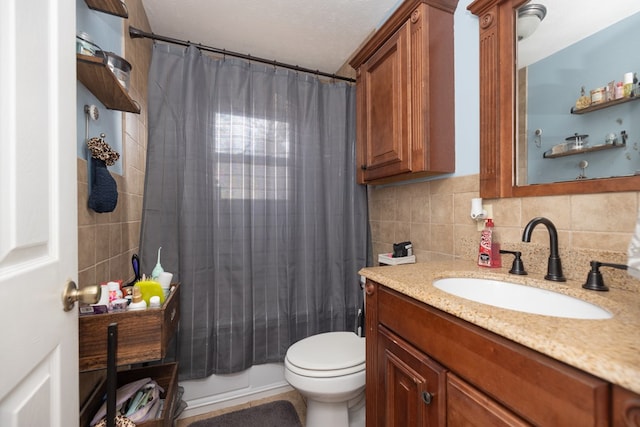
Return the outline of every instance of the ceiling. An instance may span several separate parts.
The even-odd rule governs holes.
[[[403,0],[142,0],[153,33],[172,38],[183,40],[330,73],[336,73],[358,48],[389,16]],[[531,0],[546,5],[548,12],[538,31],[532,36],[519,43],[519,62],[521,66],[534,62],[582,38],[640,10],[640,0]]]
[[[393,12],[402,0],[142,0],[153,33],[164,36],[232,51],[330,73],[336,73],[362,43]]]
[[[640,1],[634,0],[532,0],[531,3],[541,3],[545,5],[548,13],[534,34],[518,43],[518,65],[521,67],[532,63],[548,56],[598,31],[635,13],[640,12]]]

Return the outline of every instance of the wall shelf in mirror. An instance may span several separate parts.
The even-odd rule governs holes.
[[[571,149],[563,152],[553,153],[551,149],[544,152],[543,157],[547,159],[556,158],[586,153],[599,151],[626,147],[626,144],[599,144],[601,145],[589,146],[584,146],[583,148]]]
[[[640,96],[635,97],[628,97],[610,101],[599,103],[601,104],[595,104],[585,108],[578,109],[574,107],[571,108],[571,114],[583,114],[603,109],[633,101],[640,100]]]
[[[125,3],[121,0],[85,0],[85,2],[89,8],[98,11],[124,18],[128,18],[128,11]]]
[[[85,86],[109,109],[140,114],[140,106],[132,99],[127,91],[120,83],[114,74],[108,67],[105,58],[87,55],[77,54],[77,79]]]

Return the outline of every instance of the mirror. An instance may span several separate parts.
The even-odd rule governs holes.
[[[468,6],[469,10],[480,18],[480,196],[486,198],[534,196],[640,190],[640,176],[632,175],[640,166],[640,153],[629,147],[590,153],[588,158],[577,155],[565,156],[564,161],[572,163],[572,169],[566,181],[529,183],[527,168],[529,161],[528,152],[532,144],[540,160],[551,164],[562,159],[542,157],[545,152],[565,142],[565,138],[584,135],[578,130],[596,121],[593,117],[600,115],[607,117],[606,121],[611,130],[601,135],[602,131],[592,128],[588,145],[606,144],[606,135],[613,132],[621,143],[620,132],[625,129],[630,136],[629,115],[622,118],[622,125],[616,122],[623,104],[581,115],[571,115],[570,110],[580,95],[580,88],[583,84],[587,90],[600,85],[600,80],[595,83],[587,82],[584,70],[596,72],[593,64],[609,63],[610,67],[598,79],[605,79],[605,83],[622,80],[623,76],[618,74],[633,71],[640,73],[640,67],[618,73],[613,67],[618,67],[617,61],[600,61],[600,50],[594,59],[593,53],[579,63],[575,61],[552,74],[572,74],[576,76],[568,83],[560,84],[568,88],[570,101],[560,101],[555,81],[535,83],[548,91],[533,91],[528,96],[524,89],[531,84],[532,65],[523,68],[525,52],[520,50],[527,44],[537,50],[544,45],[562,49],[559,40],[574,37],[566,46],[572,45],[588,36],[576,32],[584,29],[593,32],[594,27],[587,19],[600,18],[604,15],[594,12],[597,5],[621,12],[617,20],[628,15],[629,2],[622,0],[603,2],[596,0],[535,0],[546,5],[547,15],[534,34],[518,43],[516,39],[517,11],[527,0],[476,0]],[[535,109],[525,104],[537,96],[576,122],[554,130],[551,124],[544,123],[535,127],[533,115],[528,115]],[[613,153],[626,153],[634,156],[635,166],[622,176],[607,178],[614,172],[603,172],[590,176],[603,162],[598,157]],[[534,39],[543,36],[543,28],[547,20],[551,23],[554,12],[559,17],[560,27],[551,31],[551,42],[541,42]],[[627,107],[635,109],[634,117],[638,116],[640,103],[628,102]],[[536,110],[544,110],[544,116],[550,107],[536,106]],[[632,51],[638,50],[631,47],[632,36],[626,44]],[[626,142],[639,141],[637,134]],[[555,169],[570,169],[564,164]],[[516,57],[520,64],[516,67]]]
[[[581,24],[568,31],[568,23],[562,13],[570,13],[571,0],[535,0],[520,7],[519,12],[543,4],[549,12],[542,21],[532,16],[539,24],[535,31],[516,43],[517,126],[516,141],[516,185],[523,185],[622,176],[633,176],[640,168],[640,153],[637,147],[640,125],[640,105],[640,90],[624,92],[624,77],[637,80],[637,73],[640,69],[640,55],[629,55],[634,40],[640,40],[640,2],[627,2],[627,10],[600,1],[587,9],[581,7],[575,20]],[[519,40],[521,32],[521,18],[516,25]]]

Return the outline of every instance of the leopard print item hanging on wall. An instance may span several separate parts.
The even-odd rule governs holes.
[[[87,145],[91,153],[91,157],[104,161],[107,166],[112,166],[120,158],[120,154],[111,148],[109,144],[104,140],[105,134],[101,134],[100,137],[93,137],[87,141]]]

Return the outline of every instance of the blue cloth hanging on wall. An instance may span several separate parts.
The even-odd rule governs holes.
[[[96,212],[103,213],[112,212],[115,208],[117,204],[118,194],[116,181],[111,175],[104,160],[98,159],[91,157],[92,166],[91,178],[91,193],[88,200],[88,206]]]

